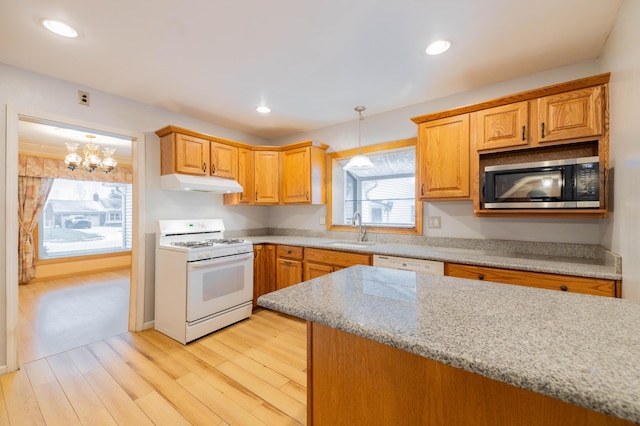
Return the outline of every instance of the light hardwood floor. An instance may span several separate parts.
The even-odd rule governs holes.
[[[306,325],[304,321],[268,310],[258,310],[251,318],[204,337],[185,346],[152,329],[137,333],[127,332],[25,364],[20,371],[0,377],[0,424],[18,425],[33,424],[62,425],[91,424],[174,425],[190,424],[199,425],[233,424],[244,425],[297,425],[306,423]]]
[[[0,424],[20,425],[25,424],[207,424],[304,424],[306,420],[306,330],[304,322],[265,310],[258,311],[252,318],[184,346],[153,330],[136,333],[127,333],[129,270],[125,270],[72,278],[60,279],[20,286],[20,325],[19,358],[22,367],[19,372],[0,377]]]
[[[19,286],[19,363],[25,363],[55,354],[125,332],[128,328],[130,269],[119,270],[67,278],[48,280]]]

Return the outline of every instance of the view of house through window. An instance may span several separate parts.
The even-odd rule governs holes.
[[[363,224],[384,227],[414,227],[416,216],[415,181],[415,147],[411,146],[400,149],[388,151],[383,151],[368,155],[376,167],[370,170],[354,171],[349,171],[342,169],[350,158],[341,158],[334,160],[333,169],[333,185],[332,216],[334,225],[351,225],[353,216],[356,211],[361,212]]]
[[[54,183],[40,217],[38,228],[38,259],[48,259],[125,251],[132,250],[132,230],[131,226],[132,208],[132,184],[55,179]]]

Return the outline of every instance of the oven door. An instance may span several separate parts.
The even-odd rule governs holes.
[[[188,263],[187,280],[187,322],[192,323],[253,300],[253,252],[193,262]]]

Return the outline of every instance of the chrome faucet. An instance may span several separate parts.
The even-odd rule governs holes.
[[[352,225],[353,227],[358,226],[359,228],[358,237],[358,241],[362,241],[361,242],[365,241],[366,237],[366,225],[362,224],[362,217],[360,212],[359,211],[355,211],[352,218]]]

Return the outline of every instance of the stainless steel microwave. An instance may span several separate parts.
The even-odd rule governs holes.
[[[488,209],[528,209],[532,208],[549,209],[600,208],[600,191],[599,158],[596,156],[570,159],[491,166],[484,167],[484,207]]]

